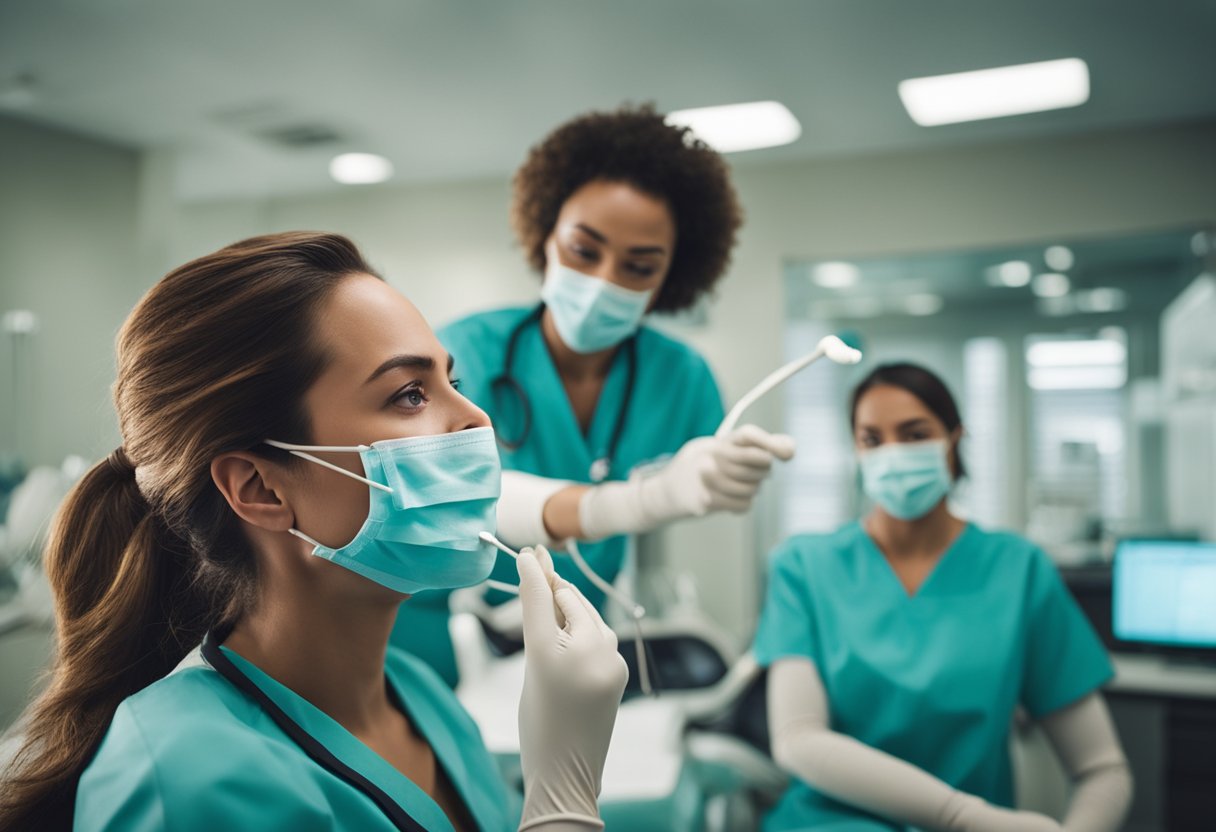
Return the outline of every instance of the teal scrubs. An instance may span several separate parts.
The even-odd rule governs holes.
[[[523,389],[531,406],[531,431],[518,451],[500,447],[504,469],[589,484],[592,463],[607,454],[618,417],[628,398],[628,413],[608,479],[626,479],[635,467],[660,460],[676,452],[688,440],[713,433],[725,416],[720,391],[707,364],[692,348],[645,325],[637,333],[637,363],[632,395],[627,397],[628,360],[624,349],[617,350],[587,434],[581,430],[537,322],[526,325],[519,338],[510,374]],[[492,383],[504,370],[508,340],[513,330],[532,313],[535,307],[518,307],[479,313],[456,321],[438,331],[438,337],[455,360],[454,376],[461,380],[461,392],[489,415],[501,437],[517,441],[524,428],[520,403],[513,395],[492,388]],[[448,592],[421,593],[402,605],[392,643],[423,658],[453,685],[458,681],[448,627]],[[628,540],[621,536],[579,546],[587,562],[608,582],[615,580],[624,560]],[[555,557],[557,571],[577,586],[599,608],[605,596],[578,571],[569,557]],[[516,584],[514,561],[500,554],[492,578]]]
[[[1011,534],[986,532],[969,524],[916,593],[910,597],[873,541],[856,522],[831,535],[799,535],[783,543],[772,556],[768,594],[753,649],[764,667],[786,656],[812,659],[826,687],[833,729],[913,764],[953,786],[1002,806],[1012,806],[1014,796],[1008,739],[1015,708],[1020,704],[1036,719],[1082,699],[1113,677],[1113,669],[1102,644],[1067,591],[1050,559],[1030,542]],[[834,801],[797,779],[765,821],[764,830],[819,829],[865,832],[902,828]]]
[[[395,828],[369,796],[316,762],[272,720],[260,705],[213,669],[205,665],[183,668],[123,701],[99,749],[78,783],[74,830],[120,832],[244,830],[391,830]],[[414,730],[424,736],[480,831],[504,832],[518,828],[520,797],[507,791],[474,723],[445,684],[419,660],[390,649],[385,674],[392,693],[408,715]],[[220,648],[293,721],[341,761],[380,788],[427,830],[453,830],[442,809],[422,790],[334,720],[230,650]]]

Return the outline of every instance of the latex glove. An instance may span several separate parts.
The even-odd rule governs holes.
[[[762,483],[770,474],[774,460],[789,460],[795,453],[795,441],[787,435],[770,433],[754,425],[745,425],[722,437],[700,437],[689,441],[661,468],[637,473],[627,481],[608,483],[589,489],[580,501],[580,523],[587,540],[625,533],[641,533],[676,519],[699,516],[718,511],[744,512],[749,508]]]
[[[948,827],[955,832],[1063,832],[1063,826],[1053,819],[1034,812],[1011,810],[995,806],[977,797],[970,795],[961,795],[959,810]]]
[[[544,520],[545,505],[556,494],[577,484],[570,481],[545,478],[518,471],[504,470],[502,474],[502,489],[496,508],[496,534],[502,540],[516,548],[535,545],[555,546],[559,541],[551,536]]]
[[[628,673],[623,657],[617,652],[617,637],[578,590],[555,574],[549,553],[542,547],[522,550],[517,560],[523,616],[525,677],[519,712],[520,753],[525,795],[520,831],[555,825],[600,829],[598,800],[604,763]]]

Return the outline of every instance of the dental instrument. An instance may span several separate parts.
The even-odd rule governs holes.
[[[808,354],[787,363],[770,374],[739,399],[724,419],[715,433],[715,437],[722,437],[734,430],[744,411],[765,395],[802,370],[824,357],[837,364],[846,365],[856,364],[862,360],[862,352],[847,345],[837,336],[829,335],[820,340],[815,350]]]

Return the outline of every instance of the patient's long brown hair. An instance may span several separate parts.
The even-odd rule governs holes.
[[[352,242],[338,235],[296,232],[251,238],[184,265],[167,275],[143,297],[123,326],[117,340],[118,374],[113,393],[124,445],[85,474],[58,512],[45,553],[45,567],[56,601],[57,655],[48,686],[28,711],[25,742],[0,789],[0,830],[71,829],[78,779],[96,751],[120,702],[168,673],[212,628],[235,619],[251,596],[256,579],[254,559],[237,520],[210,477],[210,460],[226,451],[257,448],[266,436],[306,443],[309,429],[301,398],[327,361],[313,334],[318,307],[346,275],[372,272]]]

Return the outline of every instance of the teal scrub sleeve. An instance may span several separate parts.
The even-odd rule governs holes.
[[[714,376],[708,365],[701,356],[694,354],[695,365],[692,375],[695,393],[693,419],[689,436],[693,437],[711,435],[716,431],[725,416],[725,412],[721,392]]]
[[[163,799],[157,783],[153,757],[140,727],[125,703],[117,709],[100,753],[112,759],[121,760],[121,764],[90,765],[78,782],[73,825],[74,832],[91,832],[103,830],[110,832],[156,832],[168,828]]]
[[[316,820],[317,814],[297,816],[295,799],[278,805],[268,797],[264,784],[267,774],[263,760],[246,761],[239,752],[239,734],[248,730],[244,725],[234,731],[227,727],[211,735],[187,733],[172,738],[149,736],[140,720],[137,708],[129,700],[119,706],[96,758],[83,774],[78,784],[73,827],[74,832],[210,832],[215,829],[264,828],[280,823],[280,828],[298,828]],[[182,766],[181,760],[194,760],[194,765]]]
[[[767,667],[780,658],[794,656],[815,659],[817,640],[809,593],[809,588],[798,549],[788,541],[776,550],[770,560],[771,566],[767,595],[754,642],[754,653],[759,664]]]
[[[218,829],[312,829],[332,808],[314,783],[295,780],[292,758],[281,759],[247,750],[249,727],[237,722],[164,735],[149,734],[140,718],[138,708],[129,700],[119,706],[98,754],[79,780],[74,817],[73,832],[211,832]],[[292,788],[290,799],[275,800],[275,788]]]
[[[1099,688],[1113,677],[1114,671],[1104,646],[1066,588],[1055,566],[1044,552],[1036,549],[1032,557],[1028,587],[1025,657],[1025,667],[1019,701],[1035,719],[1074,703]]]

